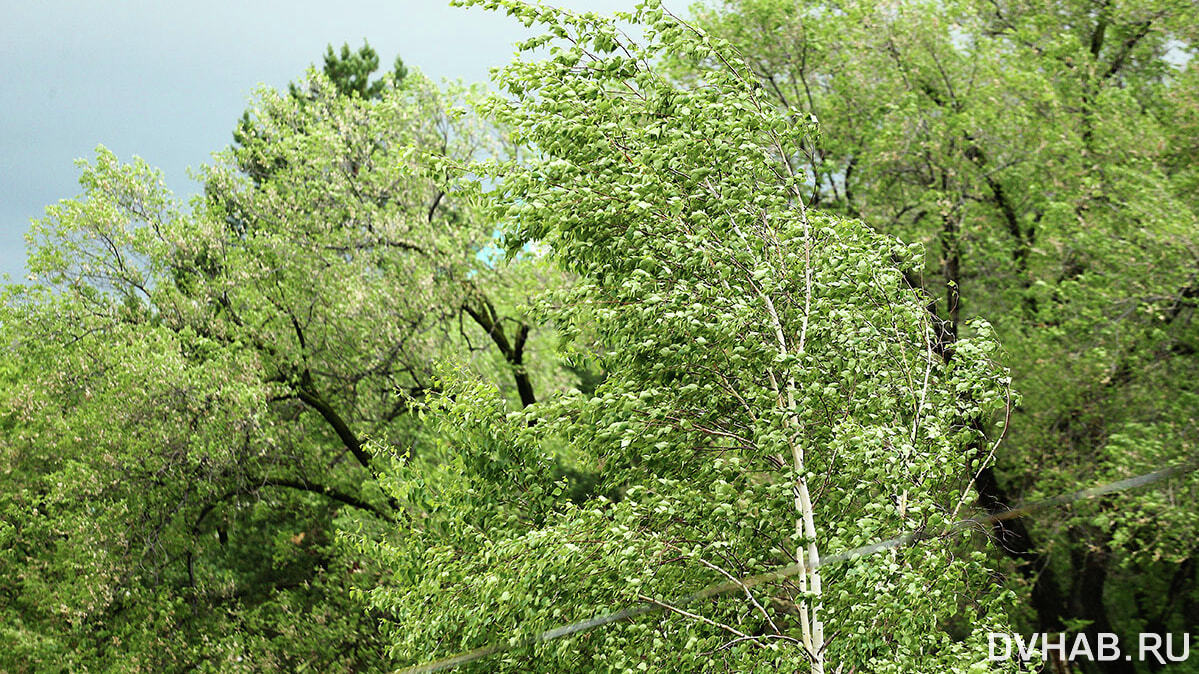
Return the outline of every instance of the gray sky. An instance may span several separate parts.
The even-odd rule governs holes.
[[[104,144],[124,161],[139,155],[164,172],[168,187],[183,197],[198,191],[186,171],[207,162],[210,154],[229,144],[233,127],[254,88],[261,83],[281,88],[322,58],[326,44],[360,46],[364,38],[376,48],[385,67],[398,53],[410,67],[418,67],[430,77],[485,81],[490,68],[509,62],[514,52],[512,44],[530,33],[503,13],[448,7],[448,0],[344,0],[338,4],[309,0],[197,1],[99,0],[0,0],[0,274],[23,280],[25,256],[23,236],[31,218],[40,217],[46,205],[80,193],[75,158],[93,158],[96,145]],[[636,0],[556,0],[550,4],[607,13],[631,8]]]

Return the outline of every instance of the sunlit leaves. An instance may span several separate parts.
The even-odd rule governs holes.
[[[1003,404],[1005,376],[989,361],[995,346],[983,325],[948,367],[933,350],[934,327],[920,297],[905,285],[898,267],[915,264],[910,248],[839,216],[803,211],[807,182],[785,162],[808,134],[763,100],[760,83],[723,45],[648,3],[635,13],[645,24],[646,44],[631,43],[609,20],[516,2],[490,2],[559,38],[525,46],[551,46],[544,61],[519,61],[501,72],[498,83],[507,95],[489,98],[481,109],[527,148],[520,161],[481,164],[509,245],[543,244],[554,262],[581,275],[576,286],[546,297],[546,311],[568,336],[585,332],[604,348],[593,355],[607,376],[595,391],[547,399],[525,414],[476,426],[473,416],[492,407],[480,391],[459,384],[439,413],[455,456],[492,455],[492,463],[473,467],[466,458],[446,462],[447,480],[429,526],[462,525],[442,549],[427,538],[386,548],[389,560],[427,573],[405,572],[412,585],[377,589],[372,601],[397,619],[393,654],[412,663],[494,642],[514,643],[543,629],[629,605],[644,596],[668,601],[723,578],[718,568],[738,577],[786,563],[805,539],[796,534],[797,507],[794,490],[801,480],[813,485],[819,549],[833,552],[922,525],[938,529],[961,499],[973,458],[964,448],[981,440],[972,424]],[[904,671],[979,661],[980,633],[1001,613],[966,615],[966,641],[923,639],[959,609],[942,598],[964,593],[992,605],[979,557],[955,558],[935,549],[896,555],[889,564],[830,570],[823,599],[831,634],[859,633],[856,642],[832,638],[827,656],[829,664]],[[767,618],[739,596],[694,606],[710,623],[667,612],[563,643],[551,643],[486,667],[635,671],[637,666],[686,668],[805,669],[809,660],[797,645],[796,603],[816,598],[780,583],[760,591]],[[560,443],[600,470],[599,497],[578,505],[525,486],[541,452]],[[654,68],[665,56],[704,65],[688,86],[679,86]],[[509,499],[479,509],[493,469],[514,469]],[[796,450],[808,456],[801,475],[794,474]]]

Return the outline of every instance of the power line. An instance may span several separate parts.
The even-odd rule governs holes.
[[[792,564],[773,571],[743,579],[713,585],[679,599],[670,606],[681,606],[738,590],[745,591],[760,585],[780,580],[821,567],[853,560],[887,550],[902,547],[964,529],[990,525],[1000,521],[1015,519],[1046,509],[1150,485],[1170,477],[1189,473],[1199,468],[1199,461],[1192,461],[1122,480],[1056,496],[1033,503],[980,517],[958,521],[941,534],[933,534],[920,529],[889,539],[869,544],[822,558],[819,566]],[[451,657],[400,670],[398,674],[426,674],[452,668],[499,653],[593,630],[606,625],[663,610],[662,604],[643,602],[615,612],[551,629],[516,643],[497,643],[470,650]]]

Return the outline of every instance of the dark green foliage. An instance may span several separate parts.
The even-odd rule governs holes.
[[[375,50],[365,41],[363,45],[357,52],[352,52],[347,44],[343,44],[339,54],[334,52],[332,45],[328,46],[324,58],[323,71],[341,95],[354,96],[365,99],[379,99],[388,83],[382,79],[370,80],[379,65],[379,58]],[[399,86],[407,74],[407,69],[398,55],[393,64],[391,86]],[[293,95],[299,95],[298,89],[294,84],[290,86]]]

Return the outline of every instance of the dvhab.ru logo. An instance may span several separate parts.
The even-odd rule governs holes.
[[[989,633],[989,660],[998,662],[1016,659],[1026,662],[1033,661],[1039,655],[1050,661],[1067,662],[1097,662],[1121,660],[1155,663],[1162,665],[1187,661],[1190,655],[1190,633],[1173,634],[1140,633],[1134,648],[1123,648],[1118,636],[1114,633],[1078,634],[1073,637],[1059,633],[1035,633],[1030,636],[1002,633]]]

